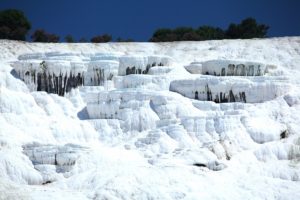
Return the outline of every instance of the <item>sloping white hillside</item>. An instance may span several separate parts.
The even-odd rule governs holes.
[[[152,43],[61,44],[29,43],[1,40],[0,47],[0,199],[229,199],[300,199],[300,37],[244,40],[229,40],[194,42]]]

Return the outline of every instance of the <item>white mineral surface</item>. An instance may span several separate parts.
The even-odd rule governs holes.
[[[300,37],[285,37],[279,38],[244,40],[228,40],[192,42],[154,43],[59,44],[28,43],[4,40],[0,41],[0,199],[63,199],[100,199],[226,199],[230,200],[251,199],[285,200],[300,199]]]

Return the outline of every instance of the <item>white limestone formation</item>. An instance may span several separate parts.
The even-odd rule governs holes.
[[[124,56],[117,54],[112,54],[98,53],[91,55],[82,55],[71,53],[50,52],[48,53],[43,53],[27,54],[19,56],[19,61],[13,62],[12,65],[17,72],[18,76],[26,83],[31,91],[45,91],[49,93],[55,93],[63,96],[73,88],[80,86],[104,86],[107,81],[112,81],[113,77],[120,75],[122,76],[132,74],[147,74],[150,68],[157,65],[161,66],[166,65],[171,63],[171,58],[166,56]],[[166,73],[172,70],[170,68],[154,69],[150,73]]]
[[[154,66],[156,67],[151,67],[149,70],[148,74],[153,75],[165,75],[172,71],[175,68],[171,66]]]
[[[49,145],[44,145],[36,143],[31,143],[33,144],[28,144],[23,146],[23,153],[28,156],[34,166],[34,168],[40,172],[43,178],[43,184],[50,183],[59,179],[62,178],[60,175],[61,174],[66,177],[68,177],[70,172],[76,164],[76,161],[79,157],[81,153],[86,151],[87,149],[78,145],[67,144],[63,146]]]
[[[170,86],[170,90],[181,94],[186,97],[199,100],[206,101],[213,101],[218,103],[231,102],[258,103],[271,100],[288,93],[291,87],[286,78],[274,77],[265,77],[241,78],[235,77],[230,79],[225,77],[213,77],[215,76],[204,77],[202,76],[198,78],[182,80],[178,80],[172,81]]]
[[[121,91],[116,90],[109,92],[105,91],[97,93],[89,93],[87,99],[87,110],[91,119],[116,119],[120,120],[121,127],[123,131],[142,131],[150,128],[154,126],[157,120],[159,120],[157,115],[151,108],[150,102],[151,98],[151,92],[149,92],[134,90]]]
[[[109,80],[111,81],[113,78],[113,77],[118,75],[119,63],[119,62],[111,60],[96,60],[94,61],[90,61],[88,64],[87,73],[86,71],[85,81],[84,85],[89,86],[97,86],[104,85],[105,82]]]
[[[192,42],[152,43],[63,44],[31,43],[4,40],[0,41],[0,199],[168,199],[228,199],[232,200],[247,199],[300,199],[299,179],[300,137],[300,68],[299,37],[287,37],[249,40],[227,40]],[[186,68],[184,65],[198,60]]]
[[[172,64],[172,60],[170,57],[166,56],[140,56],[134,55],[136,56],[121,56],[119,59],[120,64],[119,71],[119,75],[124,76],[122,75],[137,74],[147,74],[149,71],[151,67],[158,66],[167,66]]]
[[[172,79],[163,75],[150,75],[152,76],[141,74],[143,75],[134,74],[130,74],[132,75],[123,76],[119,76],[114,79],[114,84],[117,89],[132,88],[136,88],[154,90],[169,90],[170,83]]]
[[[262,76],[266,73],[268,72],[268,66],[270,66],[270,68],[274,68],[274,65],[267,65],[263,63],[249,61],[227,60],[208,60],[210,61],[200,62],[193,62],[189,65],[184,67],[191,73],[194,74],[201,74],[219,76]]]
[[[67,91],[68,93],[71,89],[83,84],[84,80],[84,74],[86,70],[84,63],[78,62],[74,62],[58,60],[28,60],[24,61],[18,62],[13,63],[14,68],[21,80],[23,80],[28,86],[31,91],[45,91],[49,93],[54,93],[63,96]]]
[[[92,55],[87,55],[87,56],[90,60],[91,61],[107,60],[117,61],[117,62],[119,61],[119,57],[123,55],[120,54],[112,53],[96,53]]]
[[[184,66],[186,70],[192,74],[201,74],[203,73],[202,66],[202,62],[191,62],[193,63],[188,64],[190,65]]]

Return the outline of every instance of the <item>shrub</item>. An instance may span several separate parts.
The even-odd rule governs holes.
[[[184,39],[183,40],[184,35],[189,35],[189,36],[193,35],[193,31],[194,32],[193,28],[187,27],[177,27],[179,28],[175,28],[172,32],[176,35],[178,41],[183,41]]]
[[[59,42],[59,36],[55,35],[56,34],[51,34],[46,32],[42,29],[39,29],[37,30],[33,33],[31,37],[33,42],[50,42],[55,43]]]
[[[107,34],[103,34],[103,35],[96,36],[91,39],[91,42],[96,43],[103,43],[110,42],[112,40],[112,36]]]
[[[257,24],[256,20],[253,18],[246,18],[248,19],[244,19],[240,24],[230,24],[226,32],[227,39],[228,38],[233,39],[237,39],[239,38],[243,39],[258,38],[262,38],[266,37],[269,26],[268,26],[264,24]]]
[[[183,35],[181,39],[183,41],[197,41],[201,40],[201,37],[194,31],[190,31],[192,32],[188,32]]]
[[[225,33],[222,29],[213,27],[211,26],[202,26],[197,29],[197,32],[200,38],[200,40],[207,40],[224,39],[225,37]]]
[[[175,35],[171,29],[162,28],[164,29],[159,29],[155,31],[152,37],[149,41],[152,42],[164,42],[173,41],[177,41],[177,38],[176,33]]]

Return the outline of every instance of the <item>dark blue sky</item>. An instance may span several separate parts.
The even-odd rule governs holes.
[[[163,27],[172,28],[180,26],[188,26],[197,27],[203,25],[210,25],[225,28],[232,22],[237,24],[243,19],[247,17],[252,17],[256,18],[258,22],[267,24],[271,27],[268,34],[270,37],[277,36],[300,36],[300,0],[202,0],[153,0],[149,1],[143,0],[0,0],[0,9],[14,8],[22,10],[32,23],[32,31],[38,28],[42,28],[51,33],[55,33],[63,37],[70,32],[76,40],[84,36],[87,40],[98,34],[108,33],[113,35],[113,37],[132,38],[137,41],[148,41],[155,29]]]

